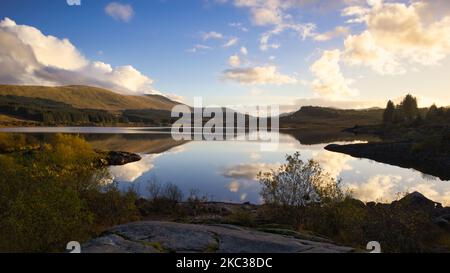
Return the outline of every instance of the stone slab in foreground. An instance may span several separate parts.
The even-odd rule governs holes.
[[[262,232],[250,229],[229,225],[199,225],[168,222],[147,221],[127,224],[115,227],[106,232],[102,236],[92,240],[82,246],[82,253],[158,253],[162,252],[195,253],[205,253],[209,252],[216,253],[339,253],[354,252],[353,248],[338,246],[330,243],[305,240],[283,235]]]

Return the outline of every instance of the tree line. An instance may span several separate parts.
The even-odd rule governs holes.
[[[410,94],[407,94],[404,98],[399,104],[395,105],[393,101],[391,100],[388,101],[386,108],[383,114],[383,124],[388,124],[411,123],[420,124],[424,122],[428,123],[441,122],[450,122],[450,109],[442,107],[437,107],[434,103],[430,108],[420,109],[418,106],[417,98]]]
[[[51,125],[68,124],[78,124],[99,123],[108,124],[127,121],[122,118],[103,110],[83,109],[75,108],[67,104],[44,99],[23,97],[9,95],[5,96],[1,96],[0,103],[0,113],[16,117],[23,119],[36,121]]]

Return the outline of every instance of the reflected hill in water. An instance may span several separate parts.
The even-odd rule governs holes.
[[[367,135],[356,135],[352,133],[344,132],[337,130],[330,130],[325,133],[322,129],[318,130],[312,130],[290,129],[281,130],[281,133],[289,135],[293,137],[298,140],[301,144],[305,145],[324,144],[335,142],[349,142],[358,140],[359,141],[373,141],[371,142],[379,141],[379,137],[375,136]]]
[[[169,131],[158,134],[148,134],[144,133],[140,134],[85,134],[84,137],[94,148],[99,150],[122,151],[133,153],[156,154],[162,153],[175,147],[183,145],[190,142],[189,140],[178,141],[173,139]],[[338,132],[329,132],[325,134],[321,131],[309,130],[290,129],[286,130],[281,130],[279,134],[291,136],[301,143],[305,145],[326,144],[334,142],[361,141],[375,141],[379,138],[372,136],[356,136],[352,133]]]
[[[189,141],[177,141],[172,138],[170,134],[88,134],[84,137],[95,149],[109,151],[123,151],[132,153],[155,154],[159,154],[186,143]]]

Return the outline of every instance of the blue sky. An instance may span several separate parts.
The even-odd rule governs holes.
[[[67,78],[78,78],[81,84],[90,84],[110,88],[117,92],[136,94],[147,92],[160,92],[190,102],[194,96],[201,96],[209,104],[263,104],[276,103],[294,109],[303,104],[331,105],[339,107],[366,107],[384,104],[387,99],[395,99],[411,91],[420,97],[425,105],[432,102],[450,104],[448,92],[450,81],[446,75],[450,70],[450,44],[444,40],[450,40],[450,27],[443,26],[450,14],[448,1],[438,0],[431,5],[419,0],[411,2],[407,1],[351,0],[342,1],[266,0],[123,0],[116,2],[105,0],[81,0],[81,5],[68,5],[67,0],[2,0],[0,4],[0,21],[7,17],[14,23],[3,24],[2,31],[16,35],[21,42],[31,47],[37,59],[36,69],[54,72],[56,68],[64,70],[42,79],[35,76],[43,73],[22,76],[0,75],[1,83],[44,84],[55,85],[68,83]],[[18,26],[32,27],[42,32],[42,37],[26,36],[27,30]],[[75,53],[60,43],[65,37],[75,49]],[[111,66],[111,71],[98,70],[97,62]],[[271,34],[264,49],[262,38],[270,32],[277,34]],[[401,38],[416,35],[417,44]],[[400,19],[411,20],[411,26],[402,25]],[[69,55],[67,62],[75,62],[70,65],[59,61]],[[0,46],[12,53],[0,38]],[[47,39],[49,35],[56,37],[58,41]],[[380,18],[387,24],[376,23]],[[433,14],[433,20],[429,20],[429,14]],[[427,32],[437,34],[429,37]],[[387,27],[399,25],[397,29]],[[48,48],[47,53],[40,46]],[[72,58],[69,54],[79,54]]]

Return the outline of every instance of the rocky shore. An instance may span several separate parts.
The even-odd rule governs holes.
[[[337,253],[364,252],[365,241],[358,247],[350,247],[308,231],[300,231],[278,225],[259,224],[245,227],[237,222],[232,223],[228,222],[229,216],[239,210],[243,210],[256,214],[261,210],[265,210],[262,206],[247,204],[204,203],[204,213],[189,219],[179,219],[163,217],[145,218],[141,221],[121,225],[108,229],[98,237],[91,240],[82,245],[82,252],[89,253],[234,253]],[[423,221],[422,225],[429,228],[419,232],[434,234],[438,230],[441,235],[450,233],[450,208],[429,199],[418,192],[413,192],[399,200],[388,204],[372,202],[364,203],[355,199],[351,202],[369,215],[366,224],[375,224],[371,240],[379,240],[387,250],[393,241],[383,241],[383,232],[391,232],[391,229],[379,231],[376,227],[385,228],[384,222],[392,224],[391,228],[398,229],[400,225],[403,235],[412,236],[403,224],[410,225],[415,225],[415,221]],[[429,246],[423,251],[438,252],[449,252],[445,246],[438,244]],[[188,205],[180,202],[180,206]],[[380,217],[380,213],[388,218]]]
[[[254,229],[240,227],[232,225],[201,225],[177,223],[173,222],[143,221],[117,226],[107,231],[101,236],[88,242],[82,246],[82,253],[199,253],[342,253],[355,252],[353,248],[341,246],[323,241],[313,241],[296,238],[294,231],[290,236],[258,231]]]
[[[332,144],[325,147],[326,150],[350,155],[354,157],[363,158],[367,158],[379,162],[399,166],[405,168],[413,168],[424,173],[438,177],[442,180],[450,180],[450,157],[444,154],[440,155],[427,150],[414,150],[414,143],[408,142],[383,142],[381,143],[374,143],[354,144],[342,145]]]

